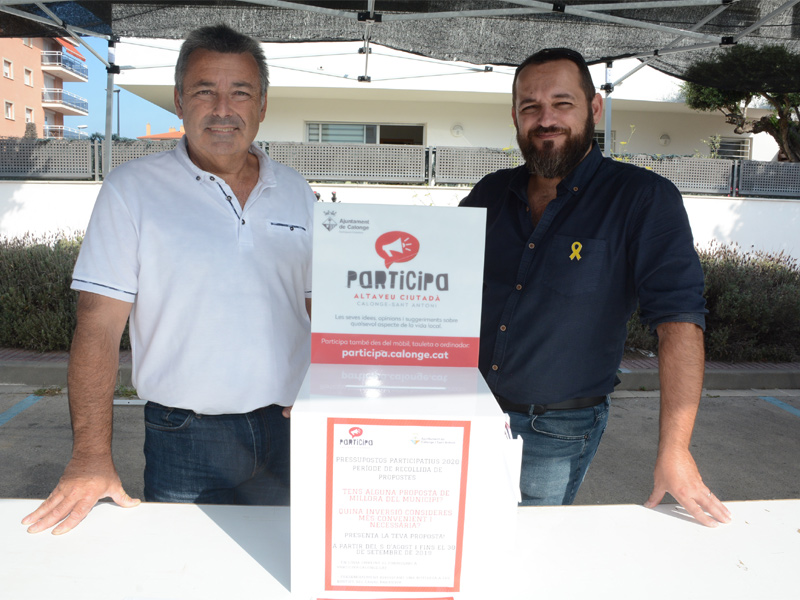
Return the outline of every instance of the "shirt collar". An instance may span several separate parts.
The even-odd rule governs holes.
[[[259,162],[259,181],[257,186],[272,187],[276,186],[276,178],[271,163],[272,161],[264,151],[254,143],[250,147],[249,152],[256,156]],[[214,181],[216,176],[208,172],[201,169],[192,162],[188,154],[186,136],[184,135],[179,141],[175,149],[178,160],[191,174],[199,180],[207,180]]]
[[[584,158],[557,186],[557,195],[559,196],[566,192],[574,194],[580,193],[591,180],[603,160],[603,156],[596,141],[593,141],[590,151]],[[526,165],[521,165],[513,176],[510,187],[523,203],[527,204],[527,187],[530,176]]]
[[[596,141],[592,141],[592,146],[589,152],[584,158],[557,186],[557,196],[567,192],[574,194],[580,193],[589,183],[603,160],[603,156]]]

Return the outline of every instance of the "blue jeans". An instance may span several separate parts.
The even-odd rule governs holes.
[[[203,415],[187,410],[167,407],[148,401],[144,412],[146,429],[144,448],[146,461],[144,479],[144,496],[146,501],[218,504],[289,505],[290,447],[290,421],[281,415],[282,407],[271,405],[246,414]]]
[[[520,487],[522,494],[522,505],[567,505],[572,503],[594,457],[607,424],[609,404],[607,400],[593,407],[578,409],[548,411],[540,415],[529,415],[518,412],[509,412],[511,431],[515,435],[523,438],[523,451]]]

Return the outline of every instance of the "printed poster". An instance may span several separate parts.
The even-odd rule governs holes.
[[[477,208],[448,208],[438,207],[319,203],[315,207],[315,225],[313,263],[312,363],[477,367],[485,233],[485,210]]]
[[[328,418],[327,431],[326,546],[325,589],[355,591],[444,592],[459,591],[470,428],[470,421],[454,421]]]

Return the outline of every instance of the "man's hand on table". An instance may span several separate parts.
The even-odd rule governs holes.
[[[29,525],[28,533],[38,533],[56,525],[52,532],[55,535],[66,533],[75,527],[85,518],[100,499],[109,497],[119,506],[127,508],[138,506],[142,501],[130,497],[123,488],[121,482],[111,459],[101,459],[89,460],[73,458],[67,466],[56,488],[38,509],[23,519],[22,524]]]
[[[691,453],[687,450],[676,450],[669,452],[659,452],[654,475],[654,488],[644,507],[655,508],[667,492],[692,516],[700,523],[709,527],[715,527],[722,523],[728,523],[731,519],[731,513],[703,482]]]

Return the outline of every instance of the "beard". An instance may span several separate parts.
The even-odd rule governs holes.
[[[593,117],[590,110],[582,130],[576,134],[572,134],[569,129],[555,126],[549,127],[539,127],[529,132],[527,137],[517,131],[517,141],[529,173],[548,179],[562,179],[572,171],[582,160],[590,148],[594,133],[594,124]],[[555,133],[560,132],[568,135],[562,148],[556,149],[553,140],[546,140],[540,149],[534,145],[533,137],[538,134]]]

